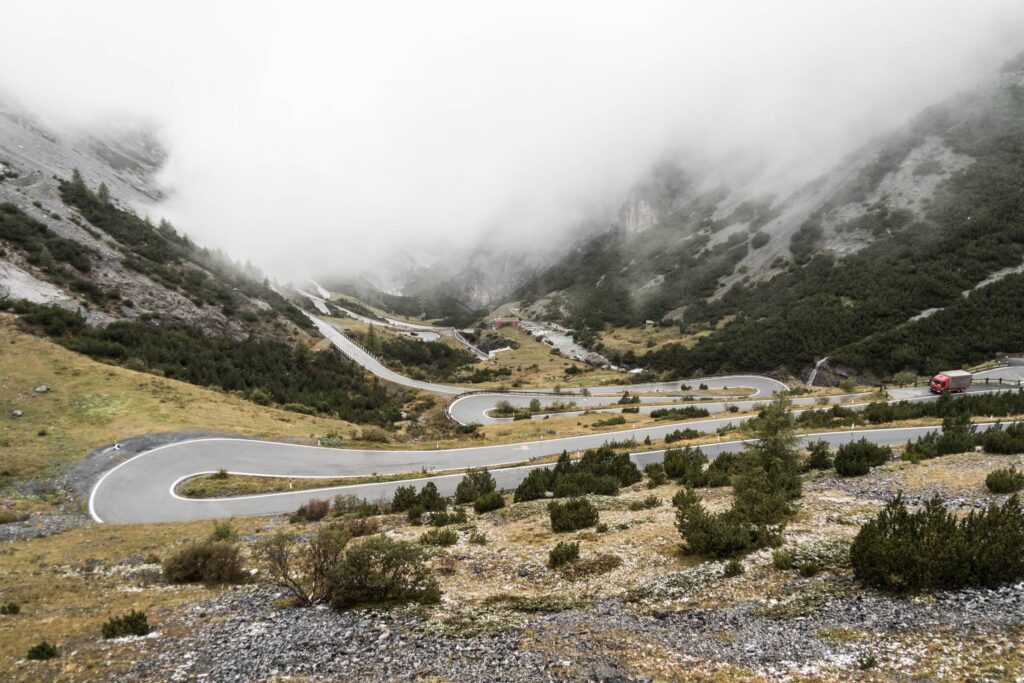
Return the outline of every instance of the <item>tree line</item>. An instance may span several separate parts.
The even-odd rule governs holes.
[[[373,377],[368,377],[359,366],[338,356],[333,350],[313,351],[301,345],[292,346],[283,342],[250,338],[243,340],[210,336],[195,328],[184,327],[173,329],[136,322],[116,322],[104,327],[89,327],[81,316],[55,306],[46,306],[21,302],[2,302],[4,310],[13,310],[30,330],[47,335],[62,346],[100,361],[118,364],[198,385],[240,393],[247,398],[261,404],[275,404],[289,410],[335,416],[352,422],[388,425],[400,418],[401,397],[389,391]]]

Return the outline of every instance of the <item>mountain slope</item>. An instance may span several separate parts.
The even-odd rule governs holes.
[[[833,172],[778,204],[769,198],[735,203],[734,192],[702,193],[640,234],[616,233],[587,243],[522,291],[526,295],[562,299],[560,315],[578,327],[634,323],[671,312],[688,333],[715,329],[690,349],[671,344],[640,359],[647,367],[682,374],[738,370],[803,372],[816,358],[835,354],[854,370],[884,374],[903,369],[930,371],[933,359],[956,365],[979,355],[1024,349],[1024,330],[1003,296],[993,298],[992,324],[1005,324],[1012,333],[971,339],[971,354],[960,353],[971,325],[953,325],[937,331],[926,315],[934,309],[960,310],[964,296],[996,272],[1011,270],[1024,263],[1024,56],[975,89],[925,110],[903,129],[872,144]],[[891,340],[904,339],[895,346],[867,343],[875,334]],[[930,334],[933,350],[925,354],[921,341]]]
[[[4,231],[0,238],[0,295],[60,305],[81,311],[92,323],[159,318],[164,324],[196,326],[209,333],[241,338],[251,335],[280,339],[297,338],[309,323],[251,267],[238,267],[223,255],[201,249],[166,223],[157,226],[135,216],[134,209],[162,196],[153,179],[165,155],[145,128],[129,128],[116,134],[69,134],[48,130],[10,106],[0,105],[0,201]]]
[[[164,220],[157,226],[132,211],[133,202],[160,195],[151,179],[163,155],[142,144],[146,137],[128,136],[118,144],[92,137],[60,137],[21,117],[0,117],[0,158],[4,159],[0,192],[0,309],[19,313],[22,326],[92,358],[235,393],[263,406],[273,404],[292,411],[389,426],[401,416],[402,393],[391,391],[334,350],[310,350],[320,339],[304,312],[276,290],[255,267],[235,264],[223,254],[199,247]],[[67,161],[84,162],[85,170],[65,168]],[[99,181],[95,186],[86,181],[87,175]]]

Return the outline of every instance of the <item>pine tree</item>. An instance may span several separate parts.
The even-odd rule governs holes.
[[[749,448],[744,458],[744,466],[734,480],[735,510],[756,524],[776,524],[783,521],[793,511],[789,502],[801,496],[801,480],[793,418],[788,409],[791,403],[783,396],[779,396],[771,402],[758,419],[755,434],[757,442]]]

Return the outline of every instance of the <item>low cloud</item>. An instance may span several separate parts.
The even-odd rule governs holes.
[[[354,269],[391,250],[491,241],[543,246],[597,207],[609,205],[656,160],[673,154],[709,165],[738,160],[757,165],[782,184],[806,180],[873,135],[899,125],[922,107],[984,76],[1024,46],[1024,5],[1014,0],[936,1],[613,3],[453,3],[58,2],[42,0],[5,7],[5,38],[0,44],[0,88],[53,121],[82,126],[130,114],[154,120],[171,155],[161,178],[172,194],[154,213],[163,213],[196,238],[285,276]]]

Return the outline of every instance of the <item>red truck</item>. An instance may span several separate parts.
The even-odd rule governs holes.
[[[942,371],[936,375],[930,380],[929,385],[930,390],[934,393],[941,393],[945,391],[954,392],[962,392],[971,386],[972,381],[972,377],[971,373],[961,370]]]

